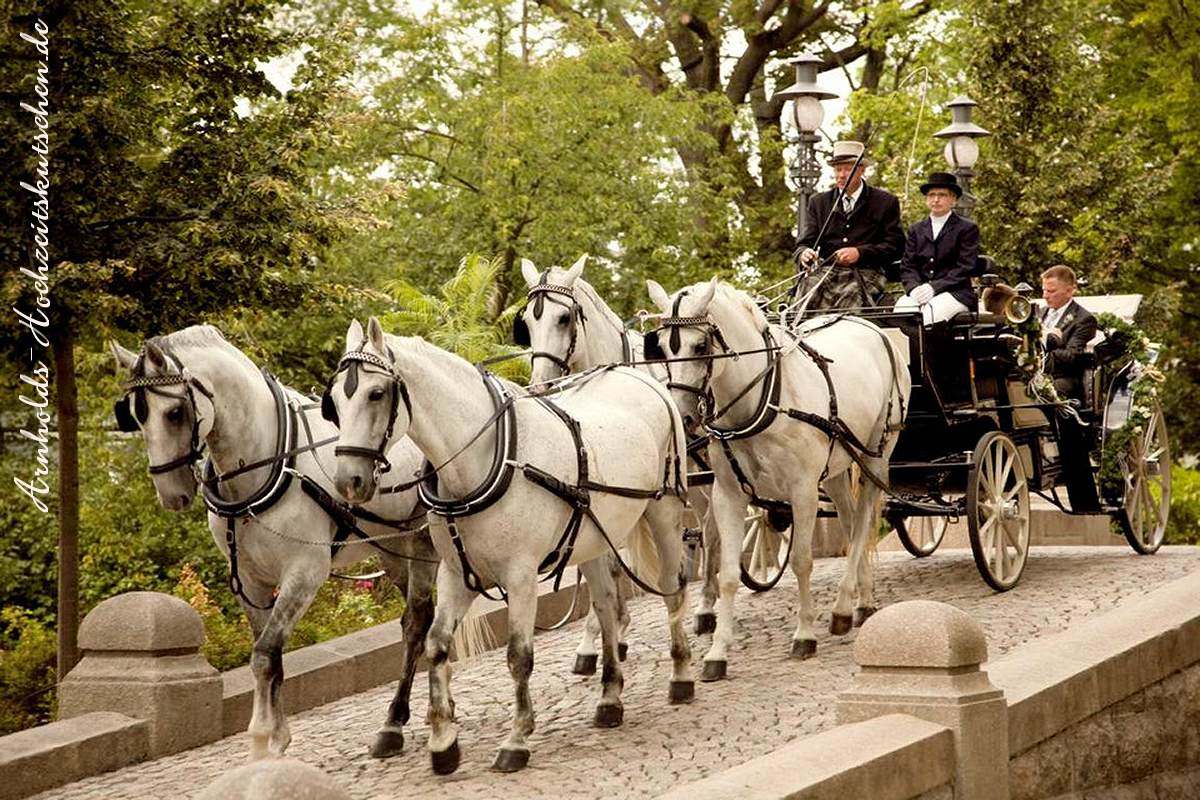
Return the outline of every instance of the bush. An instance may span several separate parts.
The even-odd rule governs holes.
[[[1177,465],[1172,467],[1171,478],[1171,502],[1170,513],[1166,535],[1166,542],[1172,544],[1193,544],[1200,543],[1200,470],[1185,468]]]
[[[0,732],[0,736],[49,721],[53,713],[55,674],[56,644],[54,631],[27,611],[12,606],[0,612]]]

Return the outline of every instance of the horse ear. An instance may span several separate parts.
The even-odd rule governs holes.
[[[659,308],[663,313],[670,313],[671,309],[671,303],[669,295],[666,291],[659,283],[652,279],[647,279],[646,283],[648,292],[651,299]]]
[[[365,339],[364,329],[358,319],[353,319],[347,329],[345,347],[344,352],[352,352],[358,349]]]
[[[118,367],[130,372],[137,360],[137,355],[119,344],[116,340],[109,340],[109,344],[110,350],[117,363]]]
[[[692,312],[694,316],[702,316],[707,313],[708,308],[715,294],[718,283],[718,278],[714,275],[710,282],[700,291],[696,298],[697,305],[694,311]]]
[[[526,258],[521,258],[521,267],[522,275],[528,287],[532,287],[539,282],[540,275],[534,263],[530,260]]]
[[[581,275],[588,257],[587,254],[582,254],[566,273],[563,278],[563,285],[570,287]]]
[[[367,336],[372,346],[379,352],[385,354],[388,352],[384,338],[384,333],[380,323],[374,315],[369,318],[367,329]]]
[[[147,358],[151,364],[157,368],[162,369],[166,368],[167,360],[166,356],[157,343],[152,340],[146,343],[145,348]]]

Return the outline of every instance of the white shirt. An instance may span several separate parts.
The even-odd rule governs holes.
[[[933,238],[936,240],[949,217],[951,212],[948,212],[944,215],[939,217],[931,214],[929,218],[931,222]]]
[[[1058,328],[1062,318],[1071,302],[1069,301],[1057,309],[1048,309],[1047,313],[1043,321],[1043,329]]]
[[[854,208],[862,194],[865,185],[865,181],[860,181],[858,188],[853,194],[844,195],[842,200],[843,212],[849,213],[847,209],[851,210]]]

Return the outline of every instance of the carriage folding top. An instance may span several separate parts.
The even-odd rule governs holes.
[[[1036,493],[1067,514],[1107,514],[1119,523],[1132,547],[1141,554],[1153,553],[1161,546],[1169,508],[1170,456],[1161,410],[1154,406],[1149,424],[1115,457],[1121,480],[1101,480],[1103,458],[1114,456],[1103,445],[1128,417],[1136,368],[1128,359],[1088,360],[1084,401],[1045,399],[1030,389],[1016,359],[1024,336],[1003,316],[981,312],[964,314],[946,322],[924,327],[920,313],[864,308],[849,311],[886,329],[906,347],[913,388],[905,424],[889,464],[891,492],[884,511],[906,549],[919,558],[935,551],[950,519],[965,517],[976,563],[985,580],[998,591],[1012,588],[1018,581],[1028,553],[1030,521],[1029,493]],[[1075,298],[1093,313],[1110,312],[1130,321],[1141,300],[1140,294]]]

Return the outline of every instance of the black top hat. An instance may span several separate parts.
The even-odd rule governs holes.
[[[938,188],[944,188],[953,191],[956,196],[961,198],[963,191],[955,175],[947,172],[931,172],[927,181],[919,187],[922,194],[927,194],[931,189]]]

